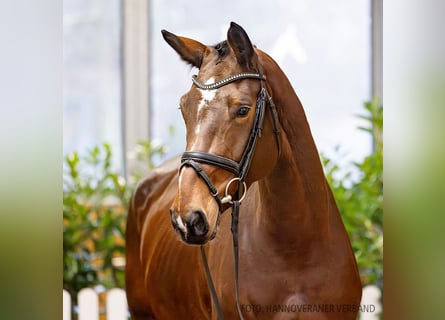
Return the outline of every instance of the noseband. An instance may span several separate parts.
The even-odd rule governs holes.
[[[204,84],[198,80],[196,74],[192,78],[193,83],[199,88],[203,90],[215,90],[233,82],[243,79],[256,79],[260,80],[260,90],[257,96],[254,121],[247,143],[246,147],[239,162],[225,157],[205,152],[195,151],[187,151],[182,154],[180,170],[185,166],[193,168],[197,174],[205,183],[218,206],[218,213],[215,225],[209,238],[211,241],[216,235],[217,228],[223,209],[223,204],[230,203],[232,206],[232,222],[231,229],[233,237],[234,259],[235,289],[235,295],[237,308],[240,319],[243,319],[239,301],[238,284],[238,237],[237,233],[238,223],[239,207],[246,194],[247,190],[245,179],[248,173],[254,153],[258,138],[260,139],[263,126],[266,104],[269,106],[273,122],[274,132],[279,156],[281,150],[279,132],[279,126],[278,117],[275,105],[267,91],[265,84],[266,78],[263,74],[260,65],[258,73],[249,73],[245,72],[233,75],[218,81],[211,84]],[[199,165],[200,163],[215,166],[223,169],[235,175],[235,177],[228,182],[225,189],[225,193],[223,197],[219,195],[217,189],[203,169]],[[218,316],[220,320],[224,319],[211,276],[203,246],[200,246],[201,254],[206,274],[207,279]],[[238,180],[238,194],[236,199],[229,194],[229,186]]]

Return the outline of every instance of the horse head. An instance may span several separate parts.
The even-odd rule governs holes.
[[[207,46],[195,40],[178,36],[163,30],[162,34],[167,43],[175,50],[184,61],[199,69],[198,75],[193,78],[193,84],[188,92],[180,98],[180,107],[186,128],[186,150],[183,155],[180,169],[178,190],[170,211],[173,226],[187,244],[203,244],[215,237],[221,213],[230,207],[232,200],[242,198],[250,184],[270,173],[277,161],[279,150],[278,122],[275,108],[266,87],[267,70],[260,65],[260,51],[253,46],[246,32],[238,25],[232,22],[227,34],[227,40],[213,46]],[[266,109],[266,105],[274,107]]]

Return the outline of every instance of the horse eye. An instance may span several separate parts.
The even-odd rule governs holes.
[[[238,110],[237,113],[237,117],[243,117],[247,116],[248,112],[249,112],[250,108],[245,106],[241,106]]]

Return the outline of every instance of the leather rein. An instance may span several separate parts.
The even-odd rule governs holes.
[[[279,133],[279,124],[278,117],[275,105],[267,91],[265,84],[266,78],[262,72],[261,65],[257,73],[243,72],[228,77],[210,84],[204,84],[198,80],[196,75],[192,76],[192,81],[199,89],[206,90],[215,90],[233,82],[243,79],[256,79],[260,80],[260,90],[257,96],[253,126],[250,133],[245,150],[240,161],[238,162],[225,157],[205,152],[195,151],[187,151],[182,154],[181,160],[180,171],[184,166],[193,168],[198,175],[205,183],[218,206],[218,215],[210,239],[211,240],[216,236],[216,232],[223,209],[223,205],[227,203],[232,204],[232,219],[231,228],[233,239],[234,265],[235,295],[238,314],[241,320],[243,320],[239,299],[238,278],[238,227],[239,207],[245,196],[247,191],[245,180],[253,157],[258,138],[261,137],[263,126],[266,104],[269,106],[271,113],[279,157],[281,149]],[[225,193],[223,197],[219,195],[217,189],[212,182],[210,178],[199,165],[200,163],[219,167],[232,173],[236,176],[228,182],[225,189]],[[200,248],[206,276],[212,297],[218,316],[220,320],[224,319],[220,304],[218,299],[207,261],[203,244]],[[233,182],[238,182],[237,196],[233,197],[229,193],[229,187]]]

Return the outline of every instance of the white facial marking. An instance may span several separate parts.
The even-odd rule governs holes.
[[[180,216],[178,215],[176,219],[177,223],[178,223],[178,227],[185,233],[187,232],[187,230]]]
[[[216,94],[216,89],[210,90],[205,90],[199,89],[202,98],[201,99],[198,106],[198,112],[197,116],[199,116],[199,114],[205,106],[206,104],[210,102],[215,98]],[[201,128],[199,121],[198,122],[195,129],[195,134],[199,136],[200,130],[200,126]],[[214,77],[210,77],[205,83],[206,84],[210,84],[215,82]]]
[[[178,188],[178,202],[177,206],[178,210],[180,209],[181,191],[182,182],[183,170],[181,170],[179,175]],[[187,232],[187,230],[179,214],[176,218],[177,223],[179,228],[185,233]]]
[[[202,97],[200,102],[198,106],[198,114],[206,104],[206,103],[211,102],[214,98],[216,94],[216,89],[212,90],[205,90],[199,89],[200,92]],[[214,78],[212,77],[205,82],[205,84],[209,84],[214,83]]]
[[[179,175],[178,188],[178,202],[177,206],[179,210],[180,208],[181,193],[182,179],[182,178],[184,170],[181,170]]]
[[[200,124],[199,121],[195,129],[195,135],[198,136],[200,132]]]

